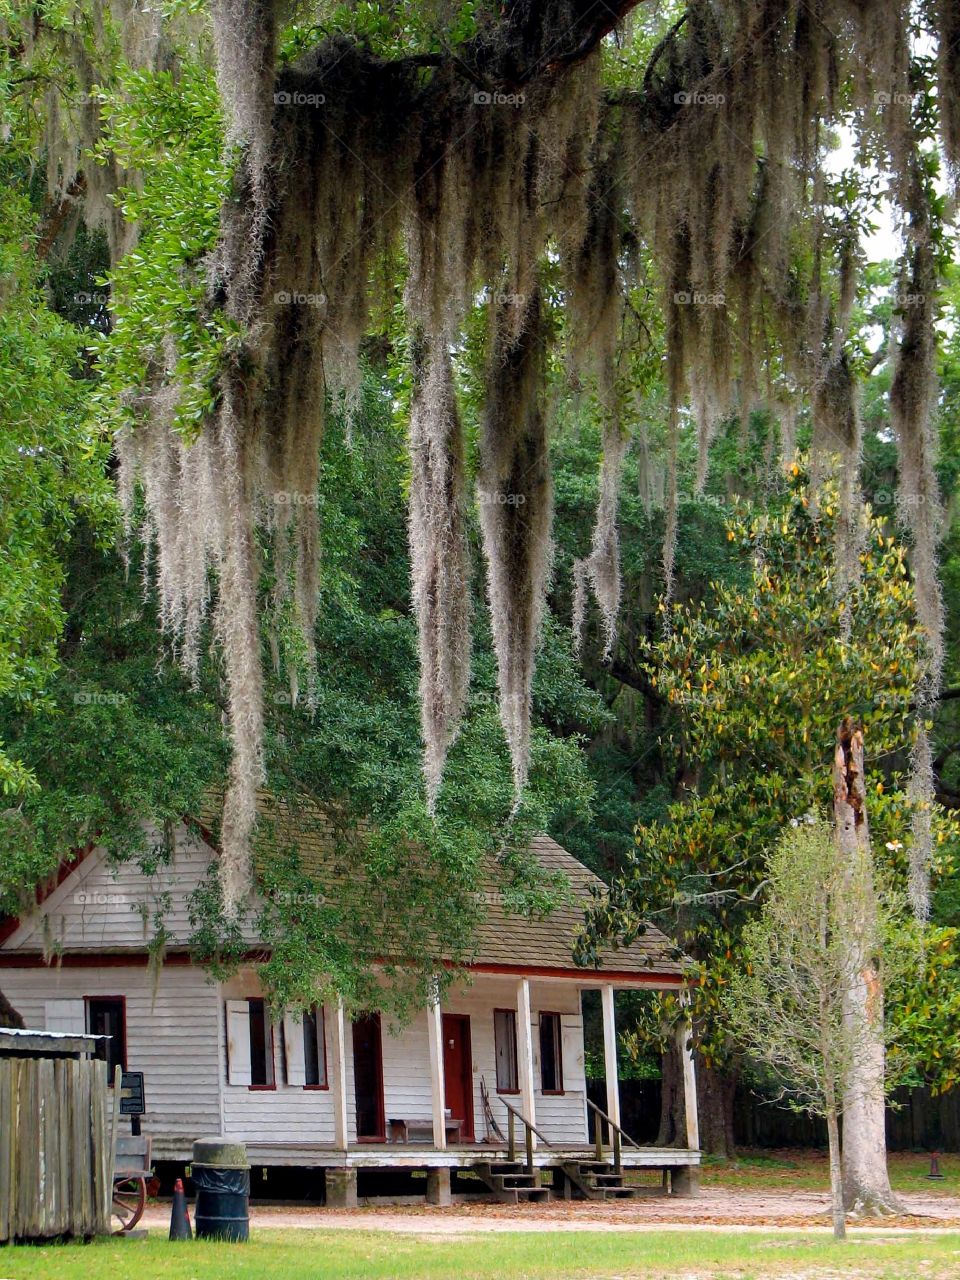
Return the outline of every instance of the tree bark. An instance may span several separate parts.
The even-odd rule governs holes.
[[[24,1028],[24,1022],[22,1016],[15,1010],[1,990],[0,991],[0,1027],[22,1029]]]
[[[733,1070],[720,1071],[708,1065],[700,1053],[695,1050],[700,1141],[701,1151],[726,1159],[732,1157],[735,1151],[734,1130],[734,1101],[737,1083],[737,1072]]]
[[[875,903],[865,796],[862,731],[845,718],[839,729],[834,762],[834,809],[839,853],[848,875],[863,883],[860,929],[855,930],[849,944],[857,950],[854,969],[857,975],[844,995],[844,1021],[849,1037],[849,1065],[843,1096],[842,1170],[844,1203],[848,1211],[872,1215],[898,1212],[902,1208],[890,1185],[887,1166],[885,1122],[885,1052],[883,1034],[883,989],[877,961],[869,948],[875,925]]]
[[[685,1146],[684,1104],[682,1067],[678,1045],[674,1037],[670,1037],[661,1059],[661,1099],[660,1124],[656,1142],[656,1146]]]
[[[842,1170],[840,1148],[838,1117],[835,1102],[831,1102],[827,1108],[826,1120],[828,1135],[833,1231],[834,1238],[841,1240],[846,1238],[846,1224]]]

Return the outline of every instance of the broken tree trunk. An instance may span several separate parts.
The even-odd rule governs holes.
[[[849,1066],[843,1099],[842,1165],[844,1204],[849,1212],[874,1215],[898,1212],[901,1207],[890,1186],[887,1166],[885,1124],[885,1065],[883,988],[876,958],[869,940],[873,937],[875,905],[865,794],[862,731],[845,718],[839,728],[834,763],[834,808],[838,850],[848,876],[867,888],[861,897],[860,928],[854,930],[849,944],[859,950],[852,968],[857,975],[844,995],[844,1023],[849,1036]]]
[[[24,1022],[21,1016],[13,1007],[0,989],[0,1027],[7,1028],[24,1029]]]

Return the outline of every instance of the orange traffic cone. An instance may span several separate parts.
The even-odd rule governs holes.
[[[182,1179],[178,1178],[174,1184],[173,1201],[169,1237],[171,1241],[191,1240],[193,1236]]]

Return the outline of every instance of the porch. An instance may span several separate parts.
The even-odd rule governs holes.
[[[510,1203],[575,1194],[594,1199],[624,1198],[633,1193],[630,1174],[647,1170],[659,1190],[688,1195],[694,1186],[699,1158],[694,1070],[683,1027],[680,1031],[688,1125],[683,1149],[640,1146],[621,1128],[614,988],[665,986],[659,976],[619,975],[617,983],[543,973],[474,972],[470,984],[458,984],[403,1027],[388,1035],[376,1013],[359,1014],[352,1022],[342,1003],[332,1002],[310,1017],[308,1031],[286,1016],[277,1038],[264,1026],[257,1038],[262,1046],[256,1072],[237,1074],[251,1060],[251,1042],[241,1039],[252,1015],[264,1016],[264,1000],[251,996],[255,974],[242,971],[222,993],[227,1008],[226,1083],[223,1096],[223,1131],[244,1142],[254,1168],[322,1171],[329,1204],[352,1205],[365,1196],[361,1187],[405,1182],[418,1195],[426,1175],[428,1203],[450,1203],[451,1181],[474,1192],[478,1178],[499,1201]],[[586,1093],[583,993],[590,991],[602,1030],[605,1083],[601,1099]],[[161,1158],[176,1158],[160,1137],[154,1146]],[[302,1069],[305,1053],[313,1062],[312,1085]],[[273,1062],[274,1038],[280,1054]]]
[[[328,1144],[265,1143],[248,1145],[248,1155],[254,1167],[310,1169],[323,1174],[324,1204],[330,1208],[419,1203],[442,1206],[491,1198],[503,1204],[544,1203],[556,1199],[606,1201],[652,1197],[696,1195],[700,1152],[692,1150],[598,1144],[514,1148],[477,1142],[452,1145],[439,1149],[429,1144],[361,1143],[339,1150]]]
[[[347,1169],[470,1169],[478,1162],[511,1163],[508,1147],[481,1143],[465,1143],[439,1149],[430,1144],[364,1143],[349,1144],[346,1150],[336,1148],[333,1144],[267,1143],[247,1143],[247,1151],[251,1166]],[[622,1150],[621,1161],[624,1169],[690,1168],[700,1166],[701,1152],[693,1150],[647,1146]],[[596,1154],[594,1145],[537,1147],[533,1154],[534,1167],[545,1169],[567,1162],[592,1160]],[[612,1159],[612,1149],[605,1144],[604,1156]]]

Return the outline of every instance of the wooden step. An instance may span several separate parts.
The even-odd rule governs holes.
[[[633,1197],[635,1189],[624,1185],[622,1173],[618,1173],[608,1164],[595,1161],[565,1162],[562,1167],[566,1182],[567,1194],[577,1193],[585,1199],[602,1201],[610,1199],[628,1199]]]
[[[550,1190],[542,1186],[539,1169],[529,1173],[517,1162],[501,1162],[495,1163],[483,1161],[474,1164],[473,1169],[499,1202],[514,1205],[524,1202],[544,1203],[551,1198]]]

